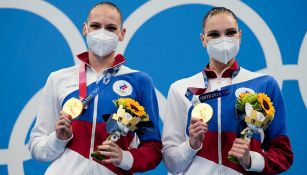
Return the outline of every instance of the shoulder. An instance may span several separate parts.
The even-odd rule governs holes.
[[[128,74],[139,72],[138,70],[134,70],[126,66],[122,65],[121,65],[119,70],[117,74],[117,76]]]
[[[152,82],[152,79],[150,75],[144,72],[137,70],[132,69],[126,66],[122,65],[118,73],[117,72],[117,76],[127,76],[137,81],[142,82]]]
[[[60,79],[63,77],[71,76],[77,74],[78,74],[79,69],[79,65],[77,65],[70,67],[61,69],[53,72],[50,74],[49,78],[51,78],[55,80]]]
[[[248,81],[253,80],[258,81],[264,83],[276,83],[276,81],[274,77],[270,75],[256,72],[251,71],[246,69],[242,67],[240,67],[240,71],[238,75],[237,75],[233,81],[233,83],[239,83]]]
[[[197,87],[202,87],[204,86],[200,84],[200,80],[204,81],[203,80],[203,77],[202,72],[200,72],[192,76],[185,78],[180,79],[174,82],[171,86],[176,87],[180,86],[184,86],[188,87],[186,86]]]
[[[242,80],[246,81],[252,79],[254,79],[260,77],[265,76],[265,74],[263,74],[251,71],[246,69],[242,67],[240,67],[240,71],[236,78],[240,80]]]
[[[181,94],[185,94],[186,91],[188,87],[203,88],[204,88],[204,80],[202,72],[200,72],[192,76],[185,78],[180,79],[171,84],[170,89],[176,91]]]

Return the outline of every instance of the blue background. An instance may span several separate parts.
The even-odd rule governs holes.
[[[0,8],[0,56],[2,63],[0,74],[2,100],[0,104],[2,108],[0,112],[0,150],[8,150],[8,145],[13,127],[20,112],[35,93],[43,87],[50,72],[74,65],[72,53],[62,34],[51,24],[41,17],[27,11],[15,9]],[[129,43],[125,55],[129,67],[147,72],[152,76],[156,87],[165,97],[171,83],[178,79],[192,75],[198,72],[209,62],[206,51],[202,46],[199,35],[202,30],[201,24],[203,16],[212,6],[194,4],[178,6],[168,9],[156,15],[144,23],[137,31]],[[287,0],[273,1],[259,0],[255,1],[241,1],[258,13],[270,28],[277,41],[281,52],[283,65],[297,65],[300,47],[307,30],[307,1],[301,0],[285,1]],[[288,132],[290,136],[295,158],[292,167],[285,174],[305,174],[307,140],[307,130],[305,126],[307,111],[301,93],[304,89],[299,89],[298,79],[284,81],[282,89],[287,107],[288,115]],[[265,59],[262,48],[254,34],[246,24],[239,19],[239,25],[243,32],[242,44],[237,58],[241,66],[253,71],[257,71],[266,67]],[[86,18],[89,10],[97,1],[52,0],[47,2],[56,7],[66,15],[82,33],[82,24]],[[118,1],[111,1],[115,3],[122,9],[124,21],[132,13],[147,1],[142,0],[134,1]],[[24,165],[24,171],[26,175],[37,175],[42,174],[49,164],[31,160],[25,160]],[[162,163],[158,168],[145,174],[167,174]],[[0,175],[8,174],[7,165],[0,163]],[[307,73],[306,69],[296,72],[301,75]],[[13,159],[13,157],[0,157],[0,159]],[[288,72],[278,72],[283,75]],[[304,84],[307,81],[305,75]]]

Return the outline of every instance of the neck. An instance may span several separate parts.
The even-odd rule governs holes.
[[[89,52],[89,63],[92,68],[98,73],[99,73],[105,69],[109,68],[110,67],[114,64],[115,58],[115,54],[114,52],[109,55],[106,56],[102,58],[96,55],[89,51],[88,54]]]
[[[221,75],[226,68],[231,67],[231,66],[235,61],[234,57],[233,59],[230,60],[227,64],[221,63],[213,59],[210,59],[209,68],[209,69],[213,70],[219,75]]]

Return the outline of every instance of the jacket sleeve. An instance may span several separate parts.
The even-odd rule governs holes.
[[[185,111],[186,108],[184,102],[175,90],[174,85],[172,85],[169,91],[167,101],[166,109],[164,119],[164,125],[162,139],[163,146],[162,150],[163,158],[165,164],[169,172],[173,174],[178,174],[183,172],[189,167],[193,160],[198,150],[193,150],[190,146],[189,141],[185,133],[186,124],[187,120],[185,115],[187,115],[187,111]]]
[[[53,74],[50,74],[43,90],[42,96],[38,111],[35,125],[30,134],[30,139],[28,143],[28,147],[32,157],[35,159],[45,161],[52,161],[58,157],[64,152],[66,144],[71,140],[60,140],[56,138],[55,129],[55,124],[60,112],[60,105],[56,96],[55,89],[53,81]]]
[[[151,129],[146,129],[144,134],[139,134],[138,136],[140,143],[138,147],[133,149],[129,150],[133,158],[133,162],[131,167],[129,171],[132,173],[137,172],[142,172],[150,170],[156,167],[160,162],[162,158],[161,148],[162,148],[161,138],[159,128],[159,113],[157,99],[154,87],[151,78],[146,74],[142,73],[139,77],[139,84],[137,85],[139,89],[138,94],[138,101],[144,108],[146,112],[149,116],[152,122],[154,127]]]
[[[286,109],[283,97],[279,87],[276,81],[272,78],[269,82],[270,82],[267,88],[268,94],[270,94],[271,99],[275,108],[275,117],[273,121],[269,127],[267,132],[269,137],[267,138],[269,139],[268,143],[264,148],[265,152],[263,153],[265,160],[265,166],[263,170],[265,174],[276,174],[280,173],[289,169],[293,162],[293,154],[290,143],[290,139],[287,135],[286,116]]]
[[[252,167],[257,168],[253,170],[257,170],[258,165],[258,172],[262,172],[264,174],[278,174],[285,171],[289,169],[293,162],[293,153],[292,151],[289,137],[287,136],[286,119],[286,109],[281,91],[276,81],[272,77],[268,77],[270,78],[268,82],[267,89],[267,94],[271,99],[275,108],[275,115],[273,121],[265,132],[265,138],[262,147],[264,149],[259,150],[251,155],[252,159]],[[262,163],[258,161],[264,161]]]

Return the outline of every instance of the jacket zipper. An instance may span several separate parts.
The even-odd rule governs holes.
[[[222,154],[221,143],[222,145],[221,140],[221,97],[220,97],[216,100],[218,100],[218,175],[221,175],[222,173],[221,167],[222,165]],[[219,90],[221,90],[221,77],[220,75],[217,79],[218,89]]]
[[[98,95],[99,95],[98,93],[94,99],[94,109],[93,114],[92,127],[91,136],[90,149],[88,165],[87,172],[88,175],[92,175],[93,173],[92,164],[93,158],[91,157],[91,153],[95,152],[94,151],[95,132],[96,130],[97,113],[98,99]],[[96,73],[98,76],[96,83],[97,84],[101,78],[97,73]]]

